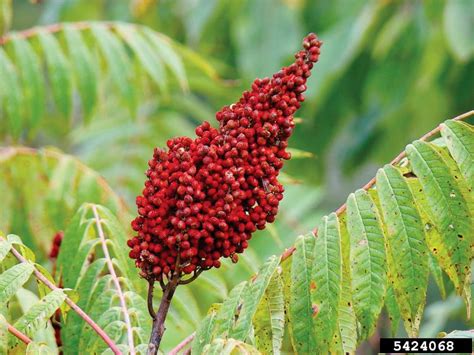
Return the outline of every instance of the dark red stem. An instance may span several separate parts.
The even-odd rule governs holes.
[[[156,355],[158,351],[165,329],[164,323],[169,310],[172,298],[178,285],[180,280],[179,275],[175,274],[166,285],[163,294],[158,311],[153,321],[152,331],[148,347],[147,355]]]

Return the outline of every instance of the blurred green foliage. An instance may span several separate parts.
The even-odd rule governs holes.
[[[321,216],[341,204],[349,192],[362,185],[374,175],[377,167],[390,160],[409,143],[445,120],[473,108],[474,96],[474,2],[469,0],[396,1],[300,0],[51,0],[36,1],[14,0],[11,30],[18,30],[65,21],[121,21],[142,24],[166,35],[181,44],[189,89],[183,91],[178,82],[171,82],[167,95],[161,95],[159,88],[146,83],[138,75],[132,82],[138,98],[136,110],[129,111],[126,99],[109,93],[109,83],[105,82],[99,93],[99,106],[90,114],[94,117],[86,125],[81,118],[82,112],[73,105],[71,122],[64,121],[60,112],[48,107],[43,124],[38,127],[35,135],[23,135],[17,143],[33,147],[53,145],[76,157],[105,177],[113,189],[122,195],[133,212],[134,196],[141,190],[148,159],[152,156],[152,147],[165,145],[167,139],[177,135],[192,135],[194,126],[203,120],[213,120],[214,113],[224,105],[234,102],[255,77],[269,76],[290,60],[305,33],[314,32],[324,41],[320,61],[308,83],[307,100],[298,114],[301,119],[290,142],[291,147],[313,153],[314,157],[290,160],[285,169],[286,197],[276,224],[255,236],[251,245],[258,261],[294,243],[296,236],[314,227]],[[447,328],[446,321],[460,318],[454,314],[462,308],[454,307],[440,319],[433,313],[437,323],[426,335]],[[235,280],[228,281],[230,287],[254,271],[233,267]],[[175,343],[187,334],[182,333],[167,337],[165,347]],[[199,305],[201,316],[215,298],[205,296],[206,301]],[[0,133],[3,146],[14,142],[4,129]],[[10,16],[0,17],[0,31],[7,27]],[[437,294],[429,294],[429,301],[440,299]],[[195,51],[202,57],[190,59]],[[195,285],[192,292],[203,292]],[[181,331],[193,329],[194,324]]]
[[[321,183],[327,181],[348,186],[326,199],[332,207],[349,191],[360,184],[357,171],[365,171],[364,176],[370,176],[375,169],[366,170],[368,164],[386,162],[407,144],[445,119],[471,109],[474,93],[472,81],[474,66],[474,40],[472,36],[474,5],[470,0],[438,1],[384,1],[226,0],[111,0],[107,1],[58,0],[41,2],[35,6],[27,1],[14,1],[13,30],[62,21],[115,20],[144,24],[177,40],[207,58],[216,69],[221,79],[210,84],[199,75],[190,78],[191,92],[185,95],[179,93],[165,103],[141,103],[144,120],[149,122],[175,113],[178,106],[191,127],[199,119],[212,119],[212,113],[237,99],[239,94],[254,78],[269,75],[287,62],[306,32],[316,32],[325,43],[314,76],[310,79],[306,103],[298,114],[305,119],[297,128],[291,145],[316,154],[316,159],[291,162],[288,171],[310,183]],[[172,133],[188,134],[190,130],[180,126],[177,132],[168,132],[160,127],[154,127],[153,142],[160,144]],[[93,127],[88,127],[74,138],[86,145]],[[113,112],[118,103],[112,103],[112,111],[106,110],[109,119],[120,116]]]

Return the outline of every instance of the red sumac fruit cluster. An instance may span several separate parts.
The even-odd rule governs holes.
[[[59,231],[54,235],[49,257],[51,259],[56,259],[58,256],[61,244],[64,236],[64,232],[63,231]]]
[[[132,221],[132,229],[138,233],[128,242],[131,258],[136,260],[136,265],[142,270],[141,275],[150,280],[160,280],[176,270],[186,275],[198,270],[220,267],[220,257],[231,257],[234,262],[247,246],[253,232],[274,221],[284,189],[277,179],[284,160],[291,158],[286,149],[294,126],[293,115],[304,99],[303,93],[314,62],[318,60],[321,43],[314,34],[310,34],[303,40],[303,49],[296,54],[294,63],[274,74],[272,78],[256,79],[250,90],[245,92],[237,103],[225,107],[215,115],[220,128],[213,128],[207,121],[196,127],[197,138],[179,137],[167,141],[168,151],[155,148],[153,157],[148,163],[147,177],[142,194],[136,198],[139,216]]]

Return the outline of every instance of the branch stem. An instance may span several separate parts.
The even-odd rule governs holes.
[[[28,39],[32,37],[37,35],[39,31],[42,31],[53,34],[60,31],[64,29],[64,23],[55,23],[48,25],[39,27],[35,27],[5,35],[0,37],[0,46],[4,45],[15,38],[15,37],[24,39]],[[85,30],[90,28],[90,23],[86,22],[73,22],[68,24],[78,30]],[[109,26],[111,25],[106,22]]]
[[[165,329],[164,323],[170,307],[171,301],[176,289],[179,284],[179,274],[175,273],[166,285],[163,294],[159,308],[153,321],[152,331],[149,342],[147,354],[150,355],[156,355],[158,351]]]
[[[176,355],[188,345],[193,340],[195,336],[195,332],[194,332],[187,337],[174,348],[167,354],[169,355]]]
[[[12,325],[10,323],[6,322],[8,331],[17,338],[27,345],[33,341],[26,335]]]

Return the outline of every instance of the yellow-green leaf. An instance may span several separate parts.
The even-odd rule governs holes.
[[[365,190],[359,190],[349,196],[347,203],[347,227],[351,242],[350,258],[351,264],[351,278],[354,309],[361,326],[360,337],[364,339],[370,336],[373,332],[383,304],[386,281],[386,261],[384,235],[379,214],[374,203]]]
[[[341,241],[341,237],[338,218],[334,212],[328,216],[323,217],[322,222],[319,227],[315,242],[314,257],[311,298],[314,315],[313,315],[317,342],[315,347],[324,353],[328,352],[335,333],[337,328],[338,311],[341,294],[342,268]]]
[[[443,149],[422,141],[417,141],[407,146],[406,151],[414,172],[418,178],[426,198],[425,210],[442,238],[431,238],[432,234],[427,234],[428,242],[440,265],[449,275],[455,286],[457,293],[464,296],[468,309],[470,309],[470,290],[467,286],[470,281],[470,266],[473,256],[472,249],[474,236],[473,199],[472,192],[468,189],[467,184],[454,162]],[[454,266],[455,274],[449,271]],[[443,248],[440,255],[438,247]]]
[[[429,253],[425,243],[424,226],[415,203],[414,197],[402,174],[394,166],[388,165],[378,171],[376,179],[376,185],[386,228],[387,255],[389,278],[397,299],[408,336],[417,337],[426,298],[429,271],[428,266],[428,259]]]
[[[311,299],[311,284],[314,261],[314,247],[316,238],[312,234],[308,234],[297,239],[295,246],[296,250],[292,256],[290,296],[289,305],[289,318],[294,349],[298,353],[310,353],[316,348],[316,336],[313,321],[313,317],[314,311]]]
[[[33,272],[34,268],[32,264],[26,262],[15,265],[3,272],[0,276],[0,306],[4,305],[16,293],[18,289],[26,283],[30,276]]]
[[[279,260],[276,256],[271,256],[261,267],[256,277],[248,286],[243,295],[242,307],[237,321],[235,325],[229,333],[229,337],[239,340],[245,341],[251,330],[251,322],[256,311],[258,304],[263,296],[265,291],[269,285],[270,281],[278,266]]]
[[[451,154],[455,160],[461,172],[465,178],[471,190],[474,188],[474,131],[472,127],[465,123],[451,120],[449,120],[441,124],[441,133]]]
[[[278,272],[275,272],[265,293],[258,307],[253,321],[254,327],[254,333],[257,349],[265,354],[280,354],[284,333],[285,315],[285,311],[283,291],[283,283],[281,277]]]

